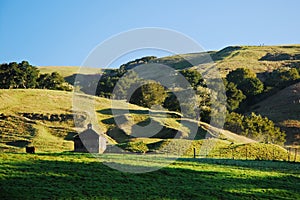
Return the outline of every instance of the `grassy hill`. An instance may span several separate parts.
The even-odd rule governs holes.
[[[215,64],[220,70],[221,74],[224,76],[230,71],[240,67],[248,68],[252,70],[257,73],[265,72],[268,71],[285,66],[300,66],[300,47],[299,43],[294,45],[266,46],[230,46],[222,49],[218,51],[210,51],[205,55],[210,55],[212,60]],[[196,60],[203,57],[204,53],[193,53],[189,54],[176,55],[153,59],[149,62],[156,63],[165,64],[172,67],[176,69],[183,69],[193,67],[190,63],[186,62],[183,58],[186,58],[190,60]],[[78,73],[79,67],[55,67],[51,66],[45,67],[38,67],[42,73],[50,73],[56,71],[60,73],[65,77]],[[99,69],[95,68],[85,68],[84,74],[92,74],[99,73]],[[132,65],[136,66],[136,63],[132,63]],[[128,68],[131,68],[129,64]]]
[[[294,45],[268,46],[232,46],[224,48],[218,51],[213,51],[207,52],[211,57],[215,64],[220,70],[223,77],[230,71],[240,67],[248,68],[257,73],[259,78],[264,79],[263,73],[278,68],[287,66],[300,67],[300,47],[299,43]],[[265,100],[252,108],[251,110],[268,117],[273,120],[285,130],[288,136],[287,139],[288,143],[299,142],[299,128],[300,120],[297,109],[300,106],[296,103],[299,99],[299,93],[298,86],[292,86]],[[177,55],[158,58],[149,61],[149,62],[165,64],[173,67],[177,69],[191,68],[189,67],[197,68],[197,66],[192,66],[183,59],[183,57],[193,60],[203,57],[204,53],[190,53],[192,54]],[[77,67],[40,67],[41,72],[50,72],[57,71],[63,75],[69,83],[73,83],[75,79],[75,76],[79,68]],[[90,76],[84,80],[90,80],[99,79],[99,69],[88,68],[81,74],[84,76],[88,74],[98,74],[95,76]],[[133,62],[126,67],[130,68],[138,64],[137,62]],[[208,65],[204,63],[203,65]]]
[[[38,67],[38,68],[41,74],[48,73],[57,72],[63,76],[64,77],[73,76],[71,75],[77,74],[80,69],[80,67],[78,66],[42,66]],[[81,69],[80,74],[97,74],[101,72],[102,71],[98,68],[84,68],[84,70],[82,70]]]
[[[300,45],[295,45],[269,46],[230,46],[225,48],[218,51],[211,51],[206,54],[210,55],[212,60],[219,69],[220,69],[221,75],[225,76],[228,72],[237,68],[242,67],[248,68],[255,72],[255,73],[259,73],[268,71],[285,66],[299,66],[300,62]],[[192,60],[196,60],[203,57],[204,53],[194,53],[190,54],[177,55],[160,58],[155,59],[150,62],[159,63],[174,67],[176,69],[183,69],[193,67],[182,58],[186,58]]]
[[[230,132],[215,128],[205,123],[183,118],[181,125],[177,114],[173,112],[157,111],[151,110],[127,103],[123,101],[116,101],[117,105],[121,108],[129,107],[131,113],[127,114],[120,114],[115,118],[124,118],[123,124],[116,126],[115,121],[111,112],[111,100],[103,98],[82,95],[83,100],[82,104],[89,104],[91,100],[95,101],[95,108],[98,126],[94,127],[98,132],[106,133],[110,143],[111,144],[131,142],[136,143],[143,141],[151,152],[174,154],[179,154],[191,157],[193,154],[193,147],[197,150],[197,155],[215,157],[230,158],[234,153],[236,158],[245,158],[246,151],[258,152],[261,148],[262,156],[257,153],[249,154],[247,158],[256,159],[273,159],[274,155],[277,159],[283,160],[287,160],[287,152],[282,148],[275,145],[260,144],[248,138],[243,137]],[[15,90],[0,90],[0,130],[1,134],[0,151],[13,152],[24,152],[25,145],[34,145],[38,152],[52,152],[73,151],[73,137],[77,132],[85,129],[86,124],[90,122],[87,113],[77,112],[72,112],[72,93],[68,92],[47,90],[21,89]],[[163,127],[154,137],[146,138],[144,134],[135,130],[133,125],[147,125],[150,115],[153,122]],[[194,140],[190,140],[190,126],[198,126],[198,131]],[[80,117],[81,128],[75,129],[73,118]],[[178,130],[180,134],[177,139],[173,139]],[[137,138],[131,135],[136,134]],[[210,139],[205,139],[208,135]]]
[[[252,111],[259,113],[264,116],[266,116],[278,124],[281,128],[287,132],[288,136],[287,140],[289,141],[289,144],[300,144],[300,83],[297,83],[282,90],[270,97],[257,104],[252,107]]]

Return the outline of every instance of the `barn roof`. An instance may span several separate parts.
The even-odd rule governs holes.
[[[95,131],[92,129],[92,125],[90,124],[88,124],[87,129],[80,133],[74,136],[74,140],[76,138],[81,138],[85,137],[90,138],[97,138],[102,137],[106,138],[100,134],[99,134]]]

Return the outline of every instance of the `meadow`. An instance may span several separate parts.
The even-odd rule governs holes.
[[[107,163],[116,164],[120,166],[132,168],[139,166],[150,167],[157,166],[163,160],[170,158],[164,157],[148,160],[136,158],[144,155],[103,154],[98,159],[88,154],[66,152],[62,153],[40,153],[36,154],[14,153],[0,153],[0,199],[124,199],[300,199],[300,175],[299,171],[300,167],[299,163],[260,161],[231,160],[223,159],[202,159],[180,158],[176,161],[158,170],[146,173],[126,173],[108,167]]]

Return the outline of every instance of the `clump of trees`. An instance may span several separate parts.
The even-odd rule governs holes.
[[[154,82],[150,82],[152,83],[147,83],[136,89],[132,95],[129,101],[131,103],[145,107],[150,108],[153,106],[158,105],[162,105],[167,95],[166,91],[164,87],[158,83]]]
[[[58,90],[64,90],[71,91],[72,87],[67,83],[66,83],[64,79],[61,75],[54,71],[52,74],[40,74],[38,68],[31,65],[26,61],[22,61],[21,63],[14,62],[8,63],[10,64],[5,63],[0,65],[0,89],[13,89],[24,88],[22,89],[31,88],[47,89]]]
[[[232,113],[228,114],[226,120],[225,127],[226,129],[238,134],[260,141],[268,143],[273,143],[282,145],[285,141],[285,133],[275,126],[274,122],[270,120],[266,117],[262,117],[261,115],[256,115],[255,113],[251,113],[251,115],[247,116],[232,112]]]
[[[245,104],[243,105],[251,105],[255,103],[255,97],[264,92],[264,85],[262,81],[261,81],[257,78],[255,73],[254,73],[248,69],[244,68],[236,68],[238,69],[234,70],[227,74],[226,79],[226,83],[227,89],[226,93],[228,98],[228,108],[231,112],[239,108],[241,101],[242,103],[245,99]]]
[[[295,83],[299,81],[300,77],[298,70],[295,68],[284,67],[284,68],[277,69],[273,71],[266,74],[267,77],[265,81],[264,82],[267,87],[279,88],[280,89],[286,87]]]

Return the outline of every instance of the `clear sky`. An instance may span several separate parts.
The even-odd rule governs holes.
[[[205,50],[218,50],[229,45],[257,45],[296,44],[300,44],[300,19],[299,14],[300,0],[207,0],[148,0],[68,0],[0,0],[0,63],[27,60],[32,64],[38,66],[79,66],[94,47],[113,35],[135,28],[152,27],[158,27],[176,30],[183,33],[197,41]]]

